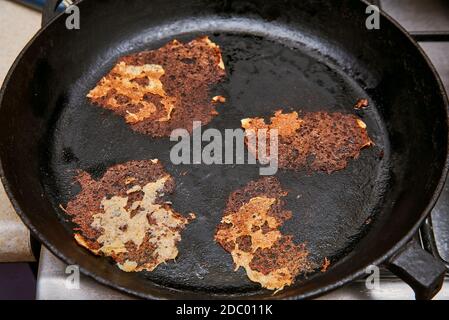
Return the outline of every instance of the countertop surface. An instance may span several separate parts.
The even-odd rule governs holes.
[[[0,83],[3,83],[9,69],[20,52],[26,44],[40,28],[40,13],[28,8],[6,0],[0,0]],[[5,192],[2,184],[0,182],[0,262],[8,262],[33,261],[34,259],[31,248],[29,231],[23,224],[15,212]]]

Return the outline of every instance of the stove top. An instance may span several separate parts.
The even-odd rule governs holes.
[[[448,92],[449,88],[449,1],[443,0],[378,0],[372,2],[394,18],[415,37],[432,61],[439,73]],[[37,299],[132,299],[134,298],[102,285],[87,277],[80,275],[79,288],[72,288],[67,282],[72,271],[62,262],[43,247],[41,252],[37,288]],[[364,280],[356,281],[340,289],[319,298],[339,300],[352,299],[363,299],[367,300],[376,299],[392,300],[397,299],[414,299],[414,293],[409,286],[386,270],[381,270],[380,284],[377,289],[367,289]],[[449,183],[447,183],[441,196],[432,213],[432,224],[435,237],[434,247],[445,261],[449,261]],[[435,299],[449,300],[449,276],[447,276],[443,288]]]

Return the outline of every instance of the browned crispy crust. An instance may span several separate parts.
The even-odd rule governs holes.
[[[218,114],[215,108],[216,102],[224,102],[223,97],[214,102],[209,95],[209,88],[225,77],[225,71],[220,48],[207,37],[202,37],[187,43],[182,43],[175,40],[156,50],[146,51],[122,57],[113,68],[87,95],[92,102],[102,107],[113,111],[124,118],[133,130],[155,137],[169,136],[173,129],[182,128],[192,131],[192,121],[201,121],[203,125],[207,124]]]
[[[81,187],[81,191],[74,199],[69,202],[65,211],[72,216],[72,221],[78,225],[75,231],[75,239],[82,246],[97,254],[111,257],[123,271],[130,271],[153,270],[156,266],[169,259],[174,259],[177,254],[176,244],[180,241],[180,233],[194,216],[186,218],[172,209],[170,203],[163,200],[163,195],[173,192],[175,185],[173,178],[166,173],[161,163],[155,159],[148,161],[132,161],[110,167],[100,179],[94,180],[87,172],[81,172],[76,178]],[[125,201],[119,210],[108,208],[121,201]],[[120,216],[122,223],[116,226],[112,225],[116,215]],[[161,249],[161,238],[167,240]],[[133,239],[137,239],[137,245]]]
[[[365,123],[354,115],[338,113],[314,112],[306,113],[301,117],[295,112],[287,113],[278,110],[271,119],[271,123],[267,124],[263,118],[242,119],[242,127],[246,130],[247,136],[251,132],[257,133],[261,129],[267,129],[269,138],[270,129],[278,129],[278,167],[284,169],[298,170],[304,168],[308,168],[315,171],[324,171],[330,173],[344,169],[347,165],[349,160],[357,158],[363,148],[368,147],[373,144],[368,134]],[[257,149],[248,145],[249,151],[257,158]],[[267,137],[267,146],[270,145]],[[269,154],[268,146],[266,154]]]
[[[222,247],[232,255],[236,268],[244,267],[250,280],[260,283],[265,288],[272,290],[280,290],[293,283],[297,275],[310,271],[312,267],[308,259],[308,252],[304,244],[297,245],[292,240],[291,236],[282,234],[279,229],[285,221],[291,218],[292,212],[283,209],[284,203],[282,199],[287,193],[282,189],[278,180],[273,177],[266,177],[256,181],[252,181],[242,188],[233,192],[229,197],[221,223],[217,227],[215,239]]]

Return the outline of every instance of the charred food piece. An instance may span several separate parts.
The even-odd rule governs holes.
[[[279,109],[271,119],[271,123],[267,124],[263,118],[248,118],[241,121],[246,134],[248,149],[256,158],[258,157],[257,144],[248,144],[248,141],[257,141],[250,136],[257,137],[258,130],[265,129],[267,133],[266,145],[269,146],[269,140],[270,132],[276,129],[278,133],[278,167],[284,169],[298,170],[303,168],[330,173],[346,168],[349,160],[358,158],[361,150],[374,144],[368,135],[366,123],[354,115],[338,113],[316,112],[305,113],[301,118],[297,112],[284,113]],[[265,154],[269,154],[268,146]]]
[[[282,234],[279,230],[283,223],[291,217],[291,212],[283,209],[284,203],[282,199],[287,193],[282,189],[278,180],[273,177],[268,177],[251,182],[241,189],[237,190],[230,195],[221,222],[216,229],[215,240],[232,256],[236,269],[243,267],[251,281],[260,283],[262,287],[271,290],[280,290],[294,282],[297,275],[311,270],[311,265],[308,259],[308,252],[303,244],[299,245],[294,243],[291,236]]]
[[[173,178],[165,172],[161,163],[157,160],[150,161],[132,161],[110,167],[99,180],[94,180],[87,172],[81,172],[76,178],[81,187],[81,191],[74,199],[69,202],[65,211],[72,217],[72,221],[78,225],[75,231],[75,240],[82,246],[96,254],[111,257],[123,271],[129,272],[146,270],[151,271],[160,264],[176,258],[178,254],[177,244],[181,239],[181,233],[189,222],[196,217],[192,214],[187,218],[173,210],[170,203],[163,200],[164,195],[170,194],[174,189],[175,184]]]
[[[216,103],[210,98],[209,89],[225,77],[225,70],[220,48],[206,36],[187,43],[182,43],[175,40],[156,50],[142,52],[122,57],[108,74],[86,95],[93,103],[110,110],[123,117],[133,130],[154,137],[169,136],[172,130],[179,128],[183,128],[191,131],[193,121],[201,121],[203,125],[208,124],[217,113],[215,109]]]
[[[369,105],[369,100],[365,98],[361,99],[359,99],[354,106],[354,109],[358,110],[360,109],[367,108]]]

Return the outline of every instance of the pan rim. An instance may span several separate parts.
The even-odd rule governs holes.
[[[380,257],[374,260],[363,268],[345,277],[335,280],[330,284],[305,293],[299,294],[291,293],[281,298],[296,299],[300,299],[313,298],[334,290],[364,275],[366,267],[370,265],[382,265],[401,250],[412,238],[416,233],[426,217],[428,216],[435,205],[441,194],[449,172],[449,152],[447,152],[445,161],[439,181],[436,186],[432,197],[418,220],[405,236]],[[21,219],[30,230],[33,235],[53,254],[66,263],[73,264],[72,260],[61,252],[51,243],[46,238],[43,234],[33,226],[27,215],[16,200],[4,172],[2,159],[0,157],[0,179],[7,195],[12,204],[14,209]],[[448,96],[441,79],[430,59],[415,39],[395,20],[389,15],[382,11],[380,11],[381,16],[386,19],[406,37],[419,53],[430,69],[438,85],[440,93],[442,97],[446,115],[446,127],[449,127],[449,103]],[[54,17],[33,36],[19,54],[8,71],[0,90],[0,109],[3,104],[4,94],[12,76],[16,68],[20,63],[24,55],[27,51],[40,36],[45,33],[50,26],[65,13],[61,12]],[[82,273],[92,278],[100,283],[138,297],[149,299],[164,299],[169,295],[155,295],[150,293],[146,293],[124,287],[118,284],[80,266],[80,269]],[[270,296],[261,296],[259,294],[244,296],[216,294],[207,294],[212,299],[220,298],[235,299],[262,299],[277,298]],[[185,298],[186,295],[199,297],[204,297],[203,293],[188,292],[190,293],[179,292],[180,297]],[[366,0],[361,0],[359,1],[367,6],[371,4]],[[447,150],[449,150],[449,129],[447,135]],[[178,294],[175,289],[169,289],[174,295]],[[78,4],[87,1],[85,0],[79,0]]]

